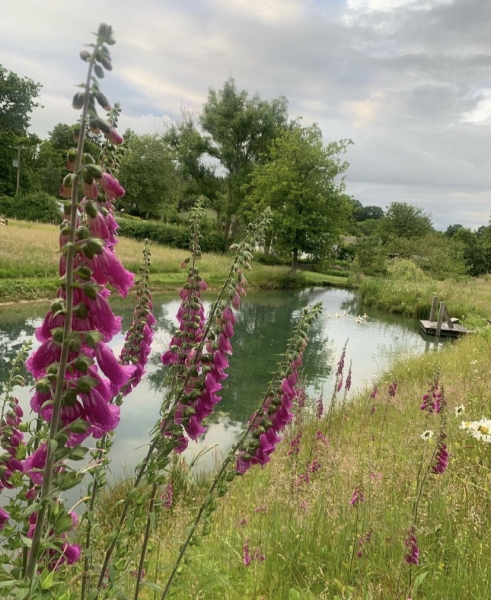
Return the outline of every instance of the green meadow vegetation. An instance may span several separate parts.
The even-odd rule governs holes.
[[[225,599],[272,599],[379,600],[410,599],[447,600],[451,598],[488,599],[491,571],[488,559],[491,547],[487,524],[491,501],[490,445],[460,429],[462,420],[476,420],[489,415],[490,329],[460,340],[441,351],[401,359],[376,382],[376,388],[363,390],[347,403],[342,390],[335,396],[331,411],[326,397],[323,416],[318,417],[319,400],[311,399],[304,408],[296,407],[295,419],[268,465],[263,469],[256,467],[234,482],[227,496],[221,499],[209,534],[190,550],[177,582],[174,598]],[[207,493],[208,476],[199,471],[199,463],[191,473],[183,461],[175,460],[168,476],[174,487],[173,502],[160,510],[151,542],[154,559],[146,565],[147,578],[153,582],[164,584],[188,526]],[[107,490],[100,502],[100,542],[113,530],[119,500],[127,494],[127,483]],[[130,528],[121,545],[137,546],[148,507],[144,494],[134,506]],[[421,410],[424,395],[433,389],[440,393],[445,406],[439,414]],[[439,434],[449,451],[448,468],[442,473],[432,472],[438,457]],[[417,545],[417,565],[406,561],[411,554],[411,534]],[[128,572],[125,584],[131,589],[134,577]],[[427,431],[434,432],[428,440],[421,437]],[[155,597],[149,587],[147,598]],[[351,355],[348,342],[346,360]]]
[[[59,286],[58,269],[59,254],[56,249],[58,245],[59,227],[55,225],[11,220],[8,226],[0,228],[0,302],[7,302],[54,297]],[[305,271],[299,271],[294,282],[289,276],[289,266],[269,266],[256,262],[248,278],[249,287],[260,289],[278,289],[292,286],[319,285],[347,285],[349,280],[346,276]],[[180,265],[189,252],[151,242],[152,261],[151,272],[153,292],[177,290],[182,286],[183,272]],[[212,288],[221,285],[230,263],[230,255],[226,254],[203,253],[201,272]],[[138,270],[144,242],[121,236],[117,247],[118,255],[127,269],[134,272]]]
[[[239,89],[231,76],[220,89],[209,88],[207,100],[195,117],[186,111],[161,134],[117,133],[120,104],[111,105],[99,87],[105,71],[111,71],[112,27],[102,22],[93,45],[79,54],[87,69],[87,81],[71,102],[81,113],[78,125],[56,124],[45,141],[29,133],[30,114],[37,104],[41,85],[0,67],[0,86],[12,108],[3,120],[0,150],[0,212],[10,223],[0,229],[0,303],[57,297],[36,337],[42,344],[28,357],[30,343],[25,343],[11,367],[1,414],[0,490],[10,489],[0,507],[0,527],[4,541],[0,555],[0,587],[11,599],[136,599],[407,600],[488,599],[491,595],[487,517],[491,508],[490,327],[491,225],[472,231],[456,223],[440,233],[424,209],[395,200],[385,211],[347,196],[343,175],[350,166],[343,156],[353,140],[325,141],[317,123],[306,127],[289,115],[286,96],[266,100]],[[235,320],[246,284],[258,290],[316,285],[358,285],[362,304],[406,316],[426,317],[435,294],[474,334],[420,356],[402,356],[370,387],[348,396],[352,366],[348,341],[338,362],[333,397],[307,398],[301,368],[310,328],[321,309],[320,303],[302,312],[261,404],[226,458],[217,456],[216,473],[185,462],[179,452],[203,433],[229,364]],[[169,369],[160,412],[135,478],[107,487],[104,473],[110,470],[110,450],[124,395],[141,381],[153,341],[151,293],[170,289],[180,296],[179,328],[160,360]],[[126,296],[134,278],[122,267],[139,274],[134,315],[119,359],[108,345],[121,328],[106,299],[113,289]],[[13,388],[25,384],[21,364],[36,378],[29,401],[37,422],[27,421]],[[63,492],[79,485],[88,472],[81,523],[62,501]],[[221,292],[206,317],[200,297],[207,286]],[[112,253],[114,225],[109,206],[122,222],[117,257]],[[245,279],[255,246],[266,249]],[[90,452],[91,464],[71,469]],[[58,239],[63,209],[61,261]],[[10,158],[13,146],[18,150],[16,167]],[[189,250],[185,228],[191,223]],[[92,434],[91,447],[80,445]]]

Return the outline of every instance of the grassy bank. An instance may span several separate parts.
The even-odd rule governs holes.
[[[491,318],[491,278],[487,277],[478,279],[436,281],[425,277],[418,281],[388,277],[390,278],[364,278],[359,284],[359,297],[362,304],[388,312],[420,318],[428,318],[433,295],[437,295],[440,301],[445,301],[450,316],[466,320],[471,317],[486,318]]]
[[[233,484],[227,496],[221,499],[210,534],[200,546],[190,548],[188,564],[182,570],[174,598],[227,599],[291,599],[376,600],[413,599],[444,600],[460,598],[483,600],[490,597],[491,545],[487,524],[491,502],[490,444],[473,438],[459,428],[462,418],[472,420],[491,416],[489,335],[487,331],[458,341],[446,350],[399,361],[379,383],[376,399],[368,389],[343,407],[342,391],[337,399],[338,408],[319,419],[306,412],[297,413],[295,423],[264,470],[255,467]],[[163,584],[189,522],[205,494],[205,486],[184,480],[182,469],[174,472],[175,495],[172,507],[163,509],[151,542],[155,558],[147,566],[147,581]],[[436,382],[447,403],[441,414],[424,412],[420,408],[423,396]],[[434,473],[440,430],[450,455],[447,471],[441,474]],[[124,542],[133,547],[142,527],[138,515],[145,516],[145,502],[133,511],[132,532]],[[103,540],[112,530],[113,521],[105,509],[101,532]],[[113,505],[119,491],[114,490],[103,506]],[[244,564],[245,547],[253,558],[248,566]],[[389,385],[398,382],[395,396],[388,395]],[[414,535],[419,555],[411,548],[410,535]],[[456,406],[465,405],[463,417],[455,414]],[[299,453],[292,452],[294,438],[299,439]],[[133,578],[128,573],[124,583],[130,590]],[[435,434],[426,441],[420,435],[429,430]],[[418,565],[407,563],[411,549]]]
[[[8,227],[2,227],[0,233],[0,302],[16,301],[52,297],[58,288],[58,227],[50,225],[11,221]],[[173,249],[151,243],[152,255],[152,291],[156,292],[180,289],[183,282],[183,272],[180,265],[189,253],[184,250]],[[259,289],[281,289],[291,286],[287,267],[269,266],[253,263],[253,269],[248,275],[249,286]],[[230,256],[204,253],[200,269],[203,276],[211,287],[218,287],[223,281],[230,263]],[[139,266],[144,243],[121,237],[117,249],[118,255],[127,269],[136,272]],[[296,282],[299,287],[310,285],[347,285],[348,278],[309,272],[300,272]]]

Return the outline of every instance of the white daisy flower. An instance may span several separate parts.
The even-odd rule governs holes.
[[[455,415],[458,416],[462,415],[463,414],[465,410],[465,406],[464,405],[460,405],[460,406],[455,407]]]
[[[432,430],[427,430],[420,436],[423,440],[427,441],[431,439],[433,437],[434,433]]]

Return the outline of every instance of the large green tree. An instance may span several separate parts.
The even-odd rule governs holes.
[[[320,128],[316,124],[305,128],[297,124],[279,135],[272,143],[268,161],[256,165],[250,176],[249,194],[247,200],[251,210],[257,211],[269,206],[273,211],[273,242],[275,251],[291,253],[292,259],[290,275],[295,276],[299,255],[303,252],[322,258],[328,255],[347,221],[350,211],[349,199],[344,193],[344,183],[340,177],[350,165],[341,158],[351,141],[342,140],[324,145]]]
[[[200,132],[195,118],[190,112],[183,110],[180,120],[174,122],[168,126],[164,138],[172,152],[176,162],[181,182],[181,186],[179,202],[179,210],[189,210],[198,197],[204,197],[208,199],[210,207],[215,208],[219,216],[221,207],[219,200],[222,196],[220,192],[223,186],[223,178],[216,175],[216,169],[211,165],[206,163],[203,158],[207,152],[208,144]]]
[[[287,101],[283,96],[270,100],[264,100],[257,94],[250,96],[246,91],[237,89],[234,79],[230,77],[220,90],[210,89],[200,117],[200,123],[205,135],[206,153],[218,160],[226,175],[226,193],[223,198],[224,230],[225,244],[238,226],[242,203],[244,196],[243,187],[254,166],[266,157],[269,145],[287,125],[288,118]]]
[[[23,78],[10,71],[0,64],[0,194],[13,195],[16,189],[16,170],[12,164],[12,160],[18,157],[18,151],[14,146],[21,146],[21,163],[27,158],[26,167],[31,163],[32,149],[39,141],[37,137],[29,136],[28,131],[30,120],[30,113],[39,105],[36,100],[39,96],[41,85],[28,78]],[[26,169],[26,177],[21,179],[21,186],[28,190],[32,186],[32,173]]]
[[[379,222],[379,233],[381,238],[384,243],[389,243],[392,239],[404,238],[408,239],[428,235],[434,231],[430,215],[417,206],[403,202],[392,202],[388,208],[385,216]]]
[[[126,191],[125,196],[117,202],[117,209],[123,208],[128,213],[146,218],[166,218],[176,213],[179,194],[180,182],[172,154],[163,136],[159,135],[141,135],[131,134],[121,161],[119,172],[119,179]]]

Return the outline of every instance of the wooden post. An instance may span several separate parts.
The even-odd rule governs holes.
[[[449,316],[448,312],[445,307],[445,317],[447,321],[448,327],[451,329],[455,328],[454,327],[454,325],[452,321],[450,316]]]
[[[434,319],[435,313],[436,308],[437,298],[436,296],[433,296],[429,320],[431,323]]]
[[[445,304],[446,303],[442,302],[440,303],[436,333],[436,337],[439,337],[441,332],[442,323],[445,312]]]

